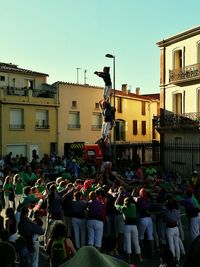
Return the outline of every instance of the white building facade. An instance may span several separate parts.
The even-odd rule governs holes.
[[[161,141],[162,159],[165,169],[187,176],[195,169],[199,169],[200,163],[200,100],[200,26],[194,28],[170,37],[158,42],[157,44],[160,49],[160,99],[161,115],[157,120],[157,128],[161,135]]]

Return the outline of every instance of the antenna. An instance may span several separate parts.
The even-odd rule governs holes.
[[[77,84],[79,84],[79,70],[82,69],[78,67],[76,68],[77,72]]]
[[[88,79],[86,73],[87,75],[87,70],[85,68],[84,73],[84,84],[86,85],[87,84],[86,81]]]

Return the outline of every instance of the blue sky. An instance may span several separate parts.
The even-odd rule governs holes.
[[[159,0],[57,0],[0,0],[1,33],[0,50],[0,62],[12,63],[24,68],[49,74],[48,83],[61,81],[77,83],[77,68],[81,68],[78,72],[79,83],[84,85],[84,70],[87,70],[87,83],[91,85],[104,86],[103,80],[92,73],[97,70],[101,70],[105,66],[110,66],[112,75],[112,59],[106,58],[105,54],[109,53],[115,55],[116,61],[116,89],[121,89],[121,84],[128,84],[129,89],[134,93],[136,87],[140,87],[143,94],[159,92],[159,49],[156,45],[156,42],[183,31],[200,25],[200,0],[185,1],[181,0],[171,0],[165,1]]]

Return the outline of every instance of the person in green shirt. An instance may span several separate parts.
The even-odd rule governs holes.
[[[33,193],[32,195],[31,188],[30,186],[26,186],[24,189],[24,194],[22,204],[23,202],[23,205],[31,209],[34,207],[38,200],[35,196]]]
[[[13,209],[13,204],[14,202],[9,200],[10,193],[14,191],[14,187],[11,181],[11,180],[10,176],[6,176],[3,186],[4,195],[5,203],[5,211],[8,208],[12,206]]]
[[[20,203],[21,203],[23,199],[23,195],[24,185],[21,179],[20,178],[19,174],[15,174],[13,178],[13,182],[15,190],[15,207],[17,208]]]
[[[62,179],[65,180],[69,180],[67,181],[71,182],[72,178],[70,173],[68,169],[65,169],[62,174]]]
[[[35,185],[40,193],[43,193],[45,190],[45,186],[44,182],[42,178],[40,178],[36,181]]]
[[[33,186],[37,180],[38,178],[35,172],[33,172],[32,167],[29,166],[25,174],[24,175],[26,185],[28,185]]]
[[[135,254],[137,254],[139,261],[142,261],[141,253],[141,249],[139,243],[138,230],[137,226],[136,213],[136,206],[133,202],[132,204],[130,197],[125,197],[123,205],[119,205],[119,204],[121,197],[121,193],[119,193],[117,198],[115,202],[115,205],[116,209],[122,213],[124,218],[124,250],[127,254],[129,263],[130,263],[132,250],[131,247],[132,247],[132,243],[133,241],[134,251],[135,249]]]

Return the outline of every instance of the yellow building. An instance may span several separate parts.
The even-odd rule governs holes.
[[[58,154],[60,155],[67,154],[71,143],[76,142],[81,142],[94,143],[101,137],[102,113],[98,102],[102,99],[103,91],[103,87],[96,87],[87,85],[83,85],[64,82],[57,82],[53,85],[58,89],[59,102],[58,117]],[[116,113],[115,117],[116,121],[115,132],[115,140],[117,149],[120,155],[126,156],[127,153],[130,158],[132,153],[130,150],[138,144],[152,144],[153,141],[159,141],[159,135],[156,131],[154,125],[154,116],[158,115],[159,109],[159,95],[153,96],[141,96],[138,87],[135,94],[127,90],[127,85],[123,85],[121,90],[115,90],[115,101]],[[113,145],[113,130],[112,132],[111,140]],[[113,104],[113,96],[112,98],[112,106]],[[142,149],[140,153],[142,154]]]
[[[44,153],[56,152],[57,134],[57,112],[58,102],[56,88],[47,84],[47,74],[42,73],[20,68],[17,65],[4,63],[0,63],[0,126],[1,124],[0,133],[0,153],[3,157],[10,152],[12,152],[14,156],[23,154],[22,155],[32,161],[32,156],[36,154],[42,157]]]

